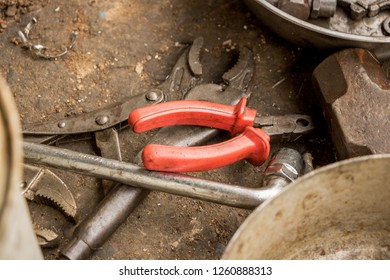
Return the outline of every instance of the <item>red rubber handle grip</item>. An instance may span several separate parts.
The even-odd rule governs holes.
[[[141,133],[152,129],[175,125],[195,125],[216,128],[228,131],[233,135],[243,132],[246,126],[253,126],[256,115],[256,110],[252,109],[246,107],[247,100],[244,96],[237,105],[232,106],[209,102],[192,100],[173,101],[164,103],[157,104],[137,109],[131,112],[129,116],[128,121],[134,132]]]
[[[246,127],[243,133],[227,141],[214,145],[194,147],[179,147],[150,144],[145,147],[142,155],[144,166],[150,170],[174,172],[192,172],[203,171],[217,168],[228,165],[237,161],[244,159],[248,160],[252,165],[260,165],[264,163],[268,157],[270,152],[269,136],[263,130],[250,127]]]

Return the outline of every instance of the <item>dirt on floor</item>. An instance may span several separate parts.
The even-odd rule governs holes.
[[[291,144],[273,144],[272,152],[284,146],[294,147],[300,151],[313,153],[315,167],[323,166],[335,160],[333,149],[323,122],[320,108],[312,95],[311,74],[316,65],[323,59],[324,54],[318,51],[301,49],[287,43],[269,31],[240,0],[191,1],[187,0],[140,1],[76,0],[0,1],[0,74],[6,78],[14,95],[22,123],[38,123],[80,115],[127,99],[164,81],[184,48],[196,38],[202,36],[205,42],[202,60],[207,66],[204,70],[204,82],[222,83],[221,75],[232,65],[240,47],[247,46],[253,51],[256,67],[254,78],[254,90],[248,105],[257,110],[260,115],[309,114],[315,118],[318,130],[302,142]],[[152,191],[108,241],[92,255],[90,259],[220,259],[232,235],[252,211]],[[59,170],[54,170],[70,188],[76,200],[81,221],[91,213],[104,196],[100,180]],[[251,187],[261,187],[264,166],[255,167],[244,161],[229,166],[192,175],[211,180]],[[61,241],[58,247],[43,250],[46,259],[58,259],[60,250],[70,241],[76,225],[69,222],[54,209],[34,203],[29,203],[33,220],[60,233]],[[131,162],[154,132],[137,135],[127,129],[120,133],[123,160]],[[39,56],[34,46],[43,45],[47,54],[54,56],[64,51],[69,45],[72,32],[77,32],[77,38],[72,48],[63,56],[52,59],[46,59]],[[62,146],[88,153],[98,154],[94,142],[89,140],[66,144]],[[31,26],[27,47],[19,35],[34,17],[38,21]]]

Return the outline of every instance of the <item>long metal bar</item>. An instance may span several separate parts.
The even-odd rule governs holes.
[[[259,188],[259,189],[221,183],[180,174],[149,171],[144,168],[137,165],[73,151],[65,149],[38,144],[24,142],[24,154],[26,162],[34,163],[50,167],[59,168],[81,174],[115,181],[127,185],[149,189],[212,202],[235,207],[253,209],[266,200],[274,196],[280,192],[281,188]]]

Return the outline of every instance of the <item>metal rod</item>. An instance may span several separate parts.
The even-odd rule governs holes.
[[[59,168],[81,174],[111,180],[135,187],[139,187],[207,201],[240,208],[253,209],[266,200],[278,194],[282,190],[279,188],[266,187],[257,189],[235,185],[231,185],[213,181],[193,177],[181,174],[149,171],[144,168],[137,165],[64,149],[45,145],[24,142],[24,154],[26,162],[34,163],[50,167]]]

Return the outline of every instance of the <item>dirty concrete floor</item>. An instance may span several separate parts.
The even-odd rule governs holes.
[[[193,1],[187,0],[144,1],[72,0],[66,2],[58,0],[22,1],[4,1],[0,2],[1,15],[0,44],[0,74],[6,78],[15,97],[22,123],[43,122],[83,114],[128,98],[164,81],[184,47],[199,35],[205,38],[203,61],[212,62],[205,72],[205,81],[221,83],[221,76],[234,59],[240,46],[246,46],[253,50],[256,65],[254,92],[248,105],[264,115],[274,114],[303,113],[313,115],[319,127],[315,133],[300,143],[288,145],[302,151],[313,153],[315,167],[323,166],[335,160],[333,149],[326,132],[316,100],[312,97],[311,72],[326,54],[313,50],[303,50],[289,44],[270,32],[248,9],[242,1],[236,0]],[[152,191],[113,236],[92,255],[90,259],[219,259],[231,237],[251,211]],[[100,180],[54,169],[72,191],[79,209],[80,221],[87,216],[104,196]],[[34,221],[51,228],[60,234],[61,240],[59,247],[43,250],[45,259],[55,259],[71,237],[75,225],[65,220],[59,212],[49,207],[30,202],[30,208]],[[226,167],[193,175],[208,179],[251,187],[261,187],[263,167],[254,167],[243,161]],[[31,51],[22,47],[17,34],[35,16],[38,21],[30,32],[31,43],[44,45],[52,55],[64,49],[68,43],[71,32],[77,30],[78,36],[75,45],[66,55],[54,60],[46,60],[38,57]],[[127,129],[120,133],[123,160],[130,162],[153,133],[137,135]],[[62,146],[89,153],[98,154],[92,141],[80,141]],[[272,152],[284,145],[274,144]]]

